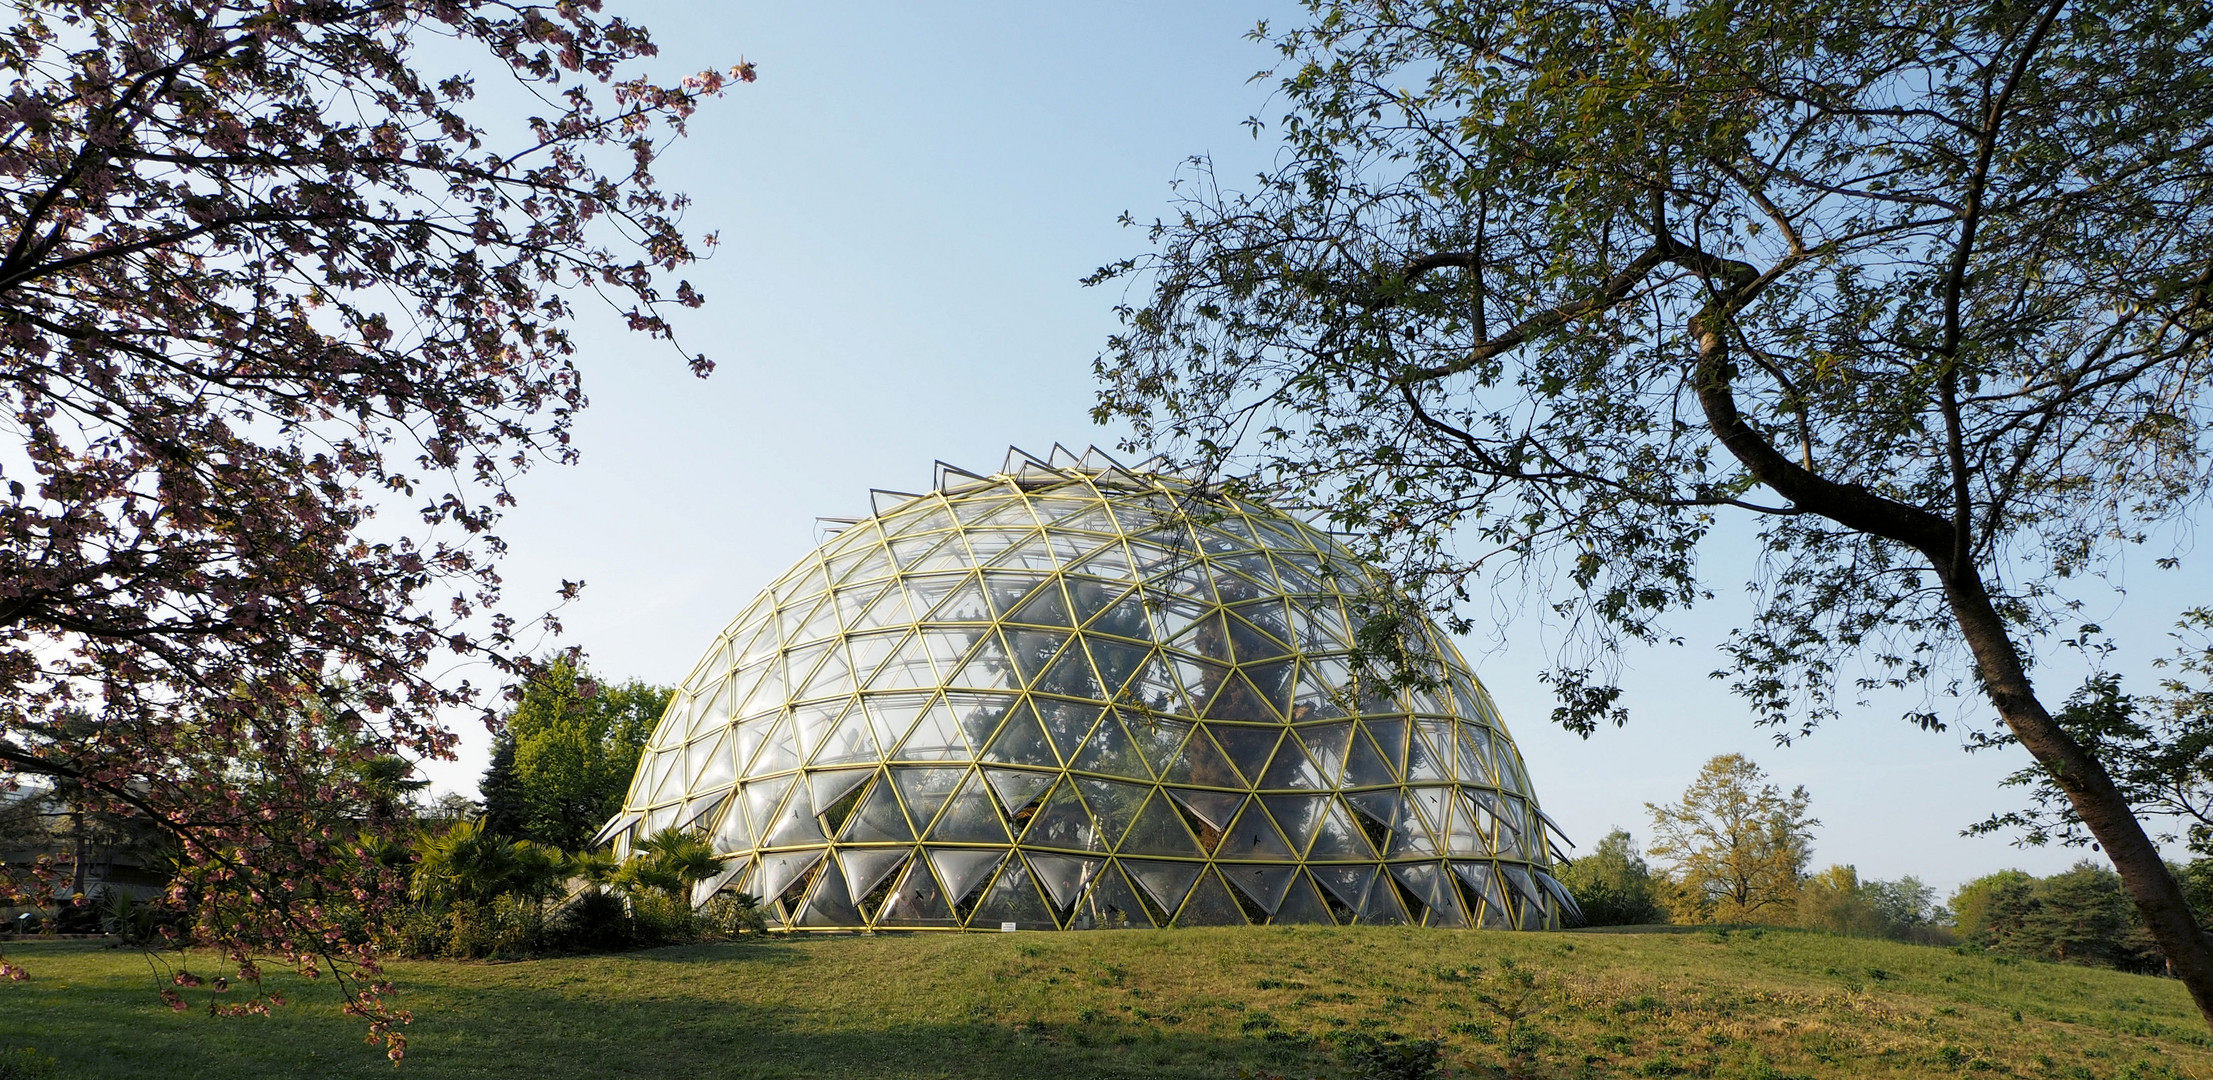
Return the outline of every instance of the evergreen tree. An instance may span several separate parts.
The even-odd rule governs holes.
[[[502,731],[494,737],[491,761],[480,784],[482,804],[481,822],[486,833],[505,838],[521,838],[525,825],[520,782],[515,772],[515,741],[511,732]]]

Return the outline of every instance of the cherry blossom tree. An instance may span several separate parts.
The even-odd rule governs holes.
[[[655,179],[655,162],[703,100],[755,75],[749,64],[664,85],[632,70],[657,51],[646,31],[581,0],[539,5],[473,0],[15,0],[0,49],[0,430],[0,784],[65,783],[100,812],[132,816],[171,834],[185,854],[170,897],[194,940],[223,950],[243,990],[179,970],[172,991],[202,986],[216,1012],[263,1010],[261,964],[332,976],[396,1059],[404,1049],[372,946],[377,918],[406,894],[363,815],[365,761],[448,755],[456,738],[439,717],[497,706],[473,683],[440,675],[460,663],[510,679],[528,665],[515,638],[531,624],[504,612],[494,528],[516,477],[535,463],[572,461],[571,422],[584,404],[572,333],[582,303],[599,303],[706,375],[711,362],[675,343],[668,311],[702,301],[675,273],[713,244],[680,226],[687,200]],[[0,881],[8,900],[55,900],[52,868]],[[477,75],[530,106],[512,124],[491,124]]]

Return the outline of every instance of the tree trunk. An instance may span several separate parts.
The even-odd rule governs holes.
[[[2199,926],[2178,882],[2101,763],[2056,724],[2035,695],[2017,651],[1973,567],[1956,567],[1944,573],[1947,599],[1969,647],[1991,702],[2019,741],[2056,780],[2121,877],[2148,929],[2163,951],[2170,971],[2187,987],[2209,1026],[2213,1026],[2213,943]]]

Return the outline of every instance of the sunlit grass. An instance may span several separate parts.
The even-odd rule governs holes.
[[[1499,1016],[1476,1000],[1508,958],[1539,979],[1542,1076],[1830,1077],[1972,1073],[2091,1078],[2213,1075],[2213,1046],[2180,984],[2168,980],[1796,932],[1516,934],[1389,929],[1260,928],[1143,932],[790,939],[518,963],[407,963],[393,966],[404,1004],[417,1015],[402,1076],[939,1077],[1235,1076],[1241,1067],[1300,1076],[1341,1074],[1330,1036],[1365,1029],[1443,1040],[1449,1065],[1479,1075],[1501,1061]],[[59,1077],[393,1075],[358,1023],[339,1016],[326,987],[280,986],[296,1002],[267,1019],[222,1020],[168,1011],[142,956],[85,944],[32,942],[8,947],[33,980],[0,986],[0,1050],[29,1045],[60,1060]]]

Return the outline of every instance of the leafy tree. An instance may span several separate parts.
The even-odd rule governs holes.
[[[1666,922],[1666,913],[1656,901],[1652,876],[1630,833],[1618,827],[1602,838],[1590,854],[1571,860],[1559,873],[1559,878],[1574,895],[1588,926],[1631,925]]]
[[[1999,953],[2153,973],[2162,969],[2162,961],[2115,872],[2085,861],[2060,874],[2039,880],[2018,871],[2004,871],[1966,884],[1955,894],[1951,905],[1959,914],[1958,930],[1972,943]]]
[[[575,659],[563,656],[541,666],[526,681],[497,741],[482,792],[488,829],[570,850],[587,847],[600,827],[618,811],[644,745],[673,694],[673,688],[650,686],[636,679],[617,686],[600,685]]]
[[[439,715],[484,704],[475,686],[435,676],[454,655],[519,671],[494,566],[504,547],[491,531],[517,474],[537,460],[572,460],[571,423],[585,400],[572,354],[576,296],[597,297],[640,333],[669,338],[668,309],[701,302],[673,273],[701,250],[677,223],[686,201],[654,178],[655,159],[700,103],[750,67],[661,85],[632,71],[656,50],[647,32],[585,3],[82,2],[19,0],[0,36],[7,102],[0,124],[0,470],[0,781],[24,774],[81,784],[103,811],[132,814],[173,835],[186,852],[178,897],[197,905],[191,924],[250,976],[257,957],[279,957],[339,975],[396,1057],[403,1048],[378,995],[373,949],[351,947],[324,895],[360,896],[368,919],[402,890],[338,841],[354,826],[332,818],[351,781],[289,749],[316,704],[358,737],[315,742],[317,756],[438,756],[453,744]],[[479,76],[511,83],[532,105],[507,116],[478,104]],[[233,763],[258,755],[269,780],[248,798]],[[81,705],[98,723],[77,731],[60,720]],[[11,895],[42,889],[12,876]]]
[[[1136,292],[1102,357],[1099,419],[1129,421],[1135,441],[1302,491],[1447,606],[1466,596],[1477,574],[1534,589],[1571,636],[1551,668],[1562,723],[1581,732],[1625,717],[1612,661],[1619,640],[1666,640],[1670,615],[1711,595],[1699,550],[1725,514],[1749,522],[1759,541],[1754,614],[1727,643],[1731,685],[1784,734],[1810,729],[1864,692],[1890,686],[1939,696],[1981,693],[2111,857],[2176,971],[2213,1021],[2213,950],[2108,769],[2054,718],[2027,673],[2036,641],[2068,610],[2067,584],[2204,505],[2213,323],[2213,8],[2148,0],[1872,0],[1504,3],[1497,0],[1311,0],[1305,25],[1255,32],[1281,53],[1282,151],[1246,191],[1225,188],[1202,159],[1181,179],[1176,213],[1153,225],[1151,252],[1101,269]],[[1917,703],[1907,719],[1938,728],[1940,710]]]
[[[1802,785],[1787,793],[1765,779],[1764,771],[1742,755],[1730,754],[1711,758],[1678,802],[1663,806],[1646,803],[1654,825],[1653,857],[1669,862],[1667,905],[1676,922],[1784,922],[1793,917],[1810,852],[1811,830],[1821,824],[1806,814],[1810,799]]]
[[[614,872],[611,882],[627,890],[650,890],[676,901],[687,901],[694,886],[714,876],[730,860],[716,855],[712,845],[704,836],[670,827],[653,834],[641,843],[637,852]]]
[[[486,904],[502,896],[518,896],[539,901],[554,896],[564,875],[564,860],[561,851],[526,841],[515,841],[493,834],[476,822],[462,821],[437,834],[426,834],[418,839],[410,895],[418,901],[438,908],[458,904]]]
[[[1809,928],[1854,935],[1880,935],[1887,927],[1868,898],[1853,866],[1838,864],[1809,877],[1801,885],[1797,908],[1797,925]]]

